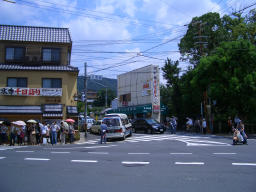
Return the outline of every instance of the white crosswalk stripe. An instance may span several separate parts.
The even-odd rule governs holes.
[[[208,137],[192,136],[172,135],[152,135],[134,134],[134,136],[126,138],[126,140],[121,142],[122,143],[136,143],[141,142],[160,141],[165,141],[169,140],[178,141],[182,142],[186,144],[186,146],[194,147],[195,146],[231,146],[231,144],[217,141],[210,140],[210,138]],[[94,145],[99,143],[99,139],[95,139],[93,140],[89,140],[85,142],[77,143],[78,145],[81,144],[94,144]]]
[[[0,151],[10,150],[23,148],[28,146],[0,146]]]

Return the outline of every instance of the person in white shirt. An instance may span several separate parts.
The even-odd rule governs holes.
[[[46,136],[47,137],[49,133],[48,134],[49,129],[48,131],[48,125],[47,127],[46,123],[40,125],[41,129],[42,143],[46,143],[44,142],[43,142],[45,138],[46,140]]]

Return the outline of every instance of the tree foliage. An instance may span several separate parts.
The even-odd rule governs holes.
[[[256,105],[256,13],[256,9],[250,11],[247,15],[239,14],[235,13],[231,16],[225,15],[222,17],[217,13],[208,13],[198,17],[194,17],[188,26],[187,32],[181,40],[179,44],[179,48],[181,55],[181,59],[188,61],[193,64],[193,67],[188,68],[185,72],[181,72],[178,61],[171,61],[168,57],[163,68],[163,75],[167,82],[166,86],[161,86],[161,94],[164,93],[164,100],[169,109],[170,115],[174,115],[179,117],[180,123],[187,116],[195,118],[199,116],[204,92],[208,94],[208,100],[211,105],[213,100],[217,102],[214,109],[216,114],[215,119],[219,117],[225,120],[228,116],[232,116],[239,114],[241,118],[249,120],[254,120]],[[204,40],[203,36],[200,40],[208,42],[207,46],[201,47],[197,44],[199,35],[206,36]]]

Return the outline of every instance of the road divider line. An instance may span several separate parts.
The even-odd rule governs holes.
[[[0,160],[3,159],[7,158],[5,157],[0,157]]]
[[[151,153],[127,153],[130,155],[149,155]]]
[[[143,162],[129,161],[122,161],[122,164],[131,165],[147,165],[151,163],[149,162]]]
[[[106,155],[110,153],[106,152],[88,152],[88,154],[95,154]]]
[[[71,152],[52,152],[50,153],[57,154],[69,154]]]
[[[256,166],[256,163],[232,163],[232,165],[239,166]]]
[[[192,153],[169,153],[172,155],[192,155]]]
[[[238,153],[214,153],[212,154],[219,155],[234,155]]]
[[[23,160],[29,160],[42,161],[49,161],[51,159],[39,158],[26,158]]]
[[[17,151],[15,152],[24,153],[33,153],[35,151]]]
[[[204,162],[175,162],[176,165],[204,165]]]
[[[95,160],[71,160],[71,162],[75,162],[84,163],[96,163],[99,161]]]

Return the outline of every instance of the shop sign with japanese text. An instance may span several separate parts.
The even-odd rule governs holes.
[[[8,87],[4,87],[0,88],[0,95],[13,96],[62,96],[62,88],[26,88]]]

